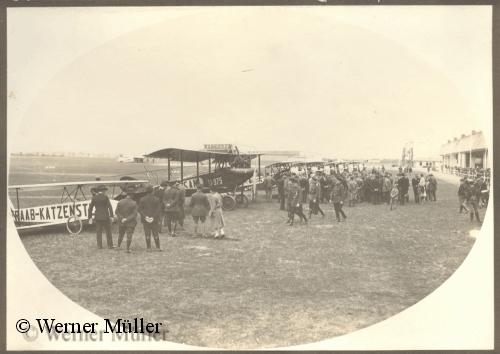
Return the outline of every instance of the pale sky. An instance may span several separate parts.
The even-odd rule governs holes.
[[[492,114],[491,83],[491,6],[416,6],[324,7],[312,7],[60,8],[8,8],[8,146],[11,151],[58,151],[136,154],[169,147],[199,149],[206,143],[232,143],[249,149],[310,151],[337,158],[399,158],[406,142],[414,141],[415,157],[438,156],[440,145],[473,129],[485,131],[487,142],[491,143]]]

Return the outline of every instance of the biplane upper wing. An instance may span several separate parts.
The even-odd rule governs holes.
[[[95,186],[100,185],[114,185],[116,186],[130,184],[131,182],[138,183],[150,183],[145,180],[134,180],[132,181],[128,180],[106,181],[97,181],[92,181],[71,182],[53,183],[42,184],[22,185],[16,185],[8,186],[8,189],[28,190],[39,191],[50,190],[59,187],[67,187],[76,186],[93,185]]]
[[[168,148],[156,151],[149,154],[145,155],[145,157],[150,158],[158,158],[169,159],[172,161],[199,162],[208,160],[212,158],[219,161],[224,162],[226,161],[229,162],[239,155],[230,153],[210,152],[205,151],[189,150],[173,148]],[[252,159],[258,156],[255,154],[245,154]]]

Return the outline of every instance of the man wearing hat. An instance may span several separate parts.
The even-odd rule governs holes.
[[[437,180],[435,178],[431,172],[429,175],[429,183],[428,187],[429,201],[436,201],[436,200]]]
[[[179,218],[178,222],[180,226],[180,230],[185,231],[184,226],[185,213],[184,209],[185,199],[185,194],[186,190],[185,186],[178,181],[177,181],[175,185],[176,187],[179,191],[179,201],[178,205],[179,209]]]
[[[288,212],[288,199],[290,188],[291,183],[290,180],[290,173],[288,172],[284,174],[284,198],[286,205],[285,211],[286,209]]]
[[[318,177],[314,175],[311,179],[309,191],[310,195],[309,206],[309,219],[311,219],[312,215],[312,214],[317,215],[319,211],[324,219],[325,216],[324,211],[320,208],[319,204],[321,196],[321,188],[318,182]]]
[[[465,209],[466,213],[469,213],[469,210],[466,205],[466,199],[468,187],[468,185],[465,179],[461,177],[460,182],[460,186],[458,190],[458,195],[459,199],[460,207],[459,213],[462,213],[462,210]]]
[[[111,224],[113,221],[113,209],[108,196],[103,193],[108,189],[103,185],[99,185],[96,189],[97,194],[93,196],[91,201],[89,205],[88,216],[89,214],[89,224],[92,224],[93,220],[92,221],[94,206],[95,208],[95,213],[94,217],[96,224],[97,230],[96,228],[97,244],[99,249],[102,249],[102,232],[104,227],[107,239],[107,247],[111,249],[113,248],[113,242],[111,230]]]
[[[125,199],[120,200],[116,208],[115,213],[118,219],[119,223],[119,229],[118,246],[115,250],[119,250],[123,239],[125,234],[127,235],[127,253],[131,253],[130,246],[132,241],[132,237],[137,223],[136,219],[138,212],[138,207],[135,201],[132,199],[134,195],[134,188],[129,186],[126,190],[127,196]]]
[[[165,222],[172,237],[176,237],[178,235],[175,233],[179,215],[179,195],[180,195],[179,191],[175,186],[174,181],[167,181],[168,187],[164,194],[163,203],[165,206]],[[172,230],[172,223],[174,223],[174,226]]]
[[[330,180],[327,180],[327,176],[326,175],[323,171],[319,180],[320,187],[321,189],[321,193],[320,202],[323,203],[325,202],[325,199],[326,197],[328,201],[329,192],[328,194],[329,184]]]
[[[398,185],[400,193],[400,203],[401,205],[405,205],[406,197],[408,193],[409,189],[409,181],[405,173],[403,173],[398,181]]]
[[[342,209],[343,202],[345,197],[344,188],[341,182],[337,180],[334,187],[332,192],[332,196],[331,200],[334,205],[335,212],[337,220],[337,222],[340,222],[340,214],[342,215],[344,220],[348,217],[345,214]]]
[[[479,215],[478,208],[478,203],[481,197],[481,192],[479,187],[474,183],[473,182],[467,190],[466,195],[467,204],[470,206],[470,221],[472,222],[474,218],[474,214],[475,215],[478,222],[481,222]]]
[[[201,234],[206,237],[205,226],[206,217],[210,208],[210,202],[208,199],[207,195],[202,192],[203,186],[202,184],[197,184],[197,192],[191,196],[189,205],[192,209],[191,213],[194,223],[194,232],[192,237],[197,237],[198,233],[198,226],[201,221]]]
[[[286,175],[286,173],[285,173],[277,180],[278,196],[278,200],[280,204],[280,210],[285,210],[285,193],[284,186]]]
[[[412,185],[414,193],[415,203],[420,203],[419,198],[419,189],[420,179],[417,172],[417,174],[413,177],[412,181]]]
[[[158,226],[158,231],[161,235],[162,231],[162,223],[164,219],[165,213],[165,206],[162,201],[164,197],[165,189],[168,185],[166,181],[162,181],[159,188],[155,191],[154,192],[154,196],[157,197],[160,201],[161,210],[160,210]]]
[[[293,226],[294,216],[296,214],[299,216],[300,220],[304,220],[306,225],[308,224],[306,216],[302,213],[302,200],[303,202],[302,190],[298,183],[298,179],[294,177],[290,179],[291,184],[288,198],[287,203],[288,203],[289,217],[288,221],[286,222],[289,226]]]
[[[158,251],[162,251],[160,244],[158,228],[159,217],[161,209],[161,202],[157,197],[153,195],[154,190],[153,186],[149,185],[146,188],[147,195],[140,199],[138,207],[138,211],[141,216],[141,221],[144,228],[144,232],[146,239],[147,251],[151,251],[151,234],[153,234],[155,244]]]

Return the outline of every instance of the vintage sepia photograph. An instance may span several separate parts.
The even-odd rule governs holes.
[[[492,6],[330,6],[322,0],[313,6],[15,7],[7,8],[7,350],[155,350],[212,349],[245,350],[285,348],[315,350],[476,350],[493,348],[493,168],[492,27]]]

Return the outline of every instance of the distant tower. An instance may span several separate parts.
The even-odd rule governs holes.
[[[405,144],[405,147],[403,148],[402,157],[402,164],[401,162],[402,167],[408,166],[413,168],[413,143],[412,141],[410,142]]]

